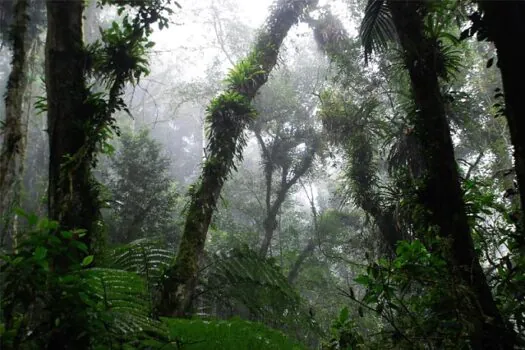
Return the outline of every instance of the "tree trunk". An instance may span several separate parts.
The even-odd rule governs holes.
[[[15,19],[11,29],[11,43],[13,54],[11,65],[12,69],[8,79],[5,100],[6,116],[3,131],[3,141],[0,151],[0,248],[6,243],[10,244],[13,227],[14,217],[13,208],[18,205],[24,165],[24,157],[26,148],[27,128],[27,120],[22,108],[24,94],[27,84],[27,73],[28,23],[28,0],[19,0],[14,3],[14,15]]]
[[[267,80],[269,74],[277,62],[278,51],[289,30],[308,7],[316,4],[318,0],[279,0],[272,9],[265,28],[259,36],[249,58],[230,73],[231,81],[229,89],[213,101],[209,108],[208,122],[210,122],[210,138],[207,148],[207,157],[199,183],[195,185],[190,204],[178,254],[175,263],[167,272],[163,285],[162,298],[159,312],[164,315],[182,316],[190,310],[193,293],[197,281],[199,259],[203,251],[209,225],[224,182],[232,168],[235,155],[239,156],[242,145],[242,136],[251,118],[245,104],[251,102],[259,89]],[[242,74],[247,62],[250,67],[250,72],[244,72],[243,82],[236,86],[234,78],[238,78],[239,73]],[[232,102],[232,97],[243,102]]]
[[[521,237],[520,246],[525,248],[525,138],[525,104],[522,99],[525,94],[525,87],[524,83],[525,77],[525,52],[516,49],[515,38],[525,38],[525,1],[478,1],[479,5],[484,13],[483,22],[488,30],[488,40],[493,41],[497,49],[498,63],[502,78],[506,111],[505,113],[514,150],[514,164],[517,179],[521,205],[520,225]]]
[[[292,266],[289,272],[287,277],[289,284],[293,285],[299,275],[300,270],[303,264],[306,260],[314,251],[316,246],[314,238],[311,238],[305,247],[301,252],[297,259]]]
[[[464,206],[452,141],[433,59],[436,45],[425,37],[422,12],[424,8],[423,1],[398,1],[392,0],[388,3],[404,54],[404,60],[410,76],[413,96],[418,112],[414,122],[414,130],[421,143],[426,163],[426,171],[423,187],[420,193],[420,203],[430,212],[427,219],[430,226],[438,229],[438,235],[446,238],[450,243],[450,251],[446,252],[453,272],[472,291],[471,304],[478,306],[465,312],[473,322],[473,330],[471,334],[473,349],[511,349],[513,342],[494,300],[475,251]]]
[[[78,152],[88,139],[88,130],[92,114],[85,102],[89,93],[85,81],[85,54],[83,45],[82,18],[84,7],[84,1],[47,0],[47,16],[48,22],[46,48],[46,79],[48,126],[50,152],[48,198],[48,211],[50,218],[59,221],[62,227],[69,229],[86,229],[90,233],[85,236],[85,242],[91,249],[95,243],[93,238],[97,229],[97,222],[99,215],[96,192],[91,172],[91,155],[82,155]]]

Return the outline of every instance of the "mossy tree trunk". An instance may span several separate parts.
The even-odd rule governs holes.
[[[258,37],[250,55],[234,67],[227,80],[229,86],[226,91],[212,101],[208,109],[207,121],[209,125],[208,136],[209,141],[206,148],[207,156],[199,182],[194,185],[183,234],[175,263],[167,272],[163,285],[161,304],[159,308],[159,314],[173,316],[182,316],[190,312],[192,299],[198,276],[199,259],[203,251],[211,219],[224,183],[229,174],[235,167],[235,157],[242,158],[242,149],[246,142],[244,135],[246,129],[254,114],[251,103],[260,87],[264,85],[277,61],[279,49],[289,30],[308,7],[316,4],[318,0],[278,0],[273,6],[265,27]]]
[[[94,244],[93,237],[99,217],[96,193],[91,172],[91,155],[82,155],[78,152],[88,140],[88,131],[92,114],[86,103],[89,92],[86,86],[85,75],[85,54],[83,42],[82,19],[85,1],[75,1],[47,0],[47,17],[48,21],[45,57],[46,61],[45,80],[46,78],[48,126],[50,152],[48,198],[48,209],[50,218],[59,221],[64,229],[86,229],[89,233],[84,239],[89,248]]]
[[[366,119],[373,115],[376,104],[373,100],[364,102],[360,106],[351,104],[336,95],[336,97],[323,100],[323,107],[320,114],[325,132],[332,136],[331,142],[343,146],[346,154],[350,162],[347,174],[352,183],[352,190],[355,203],[368,214],[372,217],[383,239],[385,253],[392,255],[396,251],[397,242],[406,238],[398,225],[393,209],[383,207],[382,200],[375,174],[376,166],[373,143],[374,138],[370,131]],[[341,74],[345,74],[349,67],[357,67],[359,61],[350,54],[352,45],[351,40],[342,22],[328,10],[318,19],[308,18],[307,22],[313,30],[314,36],[320,50],[326,54],[331,61],[341,69]],[[354,83],[350,77],[345,77],[350,85]]]
[[[520,246],[525,249],[525,202],[525,104],[522,99],[525,94],[525,52],[516,48],[516,38],[521,38],[525,36],[525,1],[478,1],[480,8],[484,11],[483,23],[487,29],[488,39],[494,43],[497,49],[498,63],[502,78],[506,111],[505,113],[514,150],[514,165],[517,179],[521,205],[520,225],[522,232]]]
[[[14,21],[11,28],[10,41],[13,54],[11,65],[12,69],[8,78],[5,105],[6,117],[2,128],[3,140],[0,151],[0,247],[6,243],[11,244],[14,219],[13,208],[18,205],[24,164],[24,157],[26,148],[27,128],[27,121],[23,112],[23,99],[27,84],[28,50],[28,9],[28,0],[18,0],[14,3]]]
[[[438,76],[433,60],[436,44],[425,36],[423,21],[425,6],[423,1],[399,1],[389,0],[388,4],[403,51],[405,64],[411,80],[413,98],[418,111],[414,119],[414,130],[420,142],[424,156],[426,172],[419,195],[420,204],[429,211],[427,219],[429,226],[437,229],[437,234],[447,240],[450,245],[444,252],[450,262],[451,272],[457,276],[460,282],[470,289],[470,310],[460,310],[468,315],[472,322],[473,328],[471,332],[472,346],[477,349],[512,349],[512,340],[492,295],[474,248],[461,191],[457,166],[454,156],[454,150],[438,80]]]

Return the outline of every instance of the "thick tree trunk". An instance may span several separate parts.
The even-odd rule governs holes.
[[[85,82],[85,54],[83,45],[82,18],[84,7],[84,1],[47,0],[47,9],[46,74],[46,86],[48,106],[48,127],[50,152],[48,196],[48,210],[50,218],[59,221],[62,227],[69,229],[86,229],[89,233],[85,238],[85,242],[90,248],[94,246],[93,238],[97,229],[98,213],[97,194],[94,188],[91,172],[91,155],[82,155],[78,152],[88,139],[88,133],[91,117],[90,108],[84,104],[89,93]]]
[[[514,152],[514,163],[521,203],[520,228],[522,232],[520,245],[525,249],[525,104],[522,99],[525,94],[525,52],[516,49],[515,38],[525,38],[525,1],[479,1],[479,7],[485,12],[483,19],[488,31],[488,40],[493,41],[497,49],[498,63],[501,72],[506,109],[506,116]]]
[[[3,135],[3,141],[0,151],[0,248],[7,242],[10,246],[13,232],[14,215],[12,211],[14,207],[18,205],[24,165],[24,157],[26,148],[27,128],[27,118],[22,108],[24,94],[27,84],[27,73],[28,23],[28,0],[19,0],[14,3],[14,23],[11,30],[11,45],[13,52],[12,69],[8,79],[5,100],[6,114],[5,123],[2,131]]]
[[[223,105],[222,110],[215,110],[211,105],[209,120],[212,126],[211,132],[214,133],[213,127],[228,128],[224,134],[214,134],[207,146],[208,158],[205,162],[200,180],[193,193],[187,216],[183,235],[176,260],[172,268],[168,272],[163,284],[162,299],[159,312],[164,315],[182,316],[190,309],[194,290],[197,280],[199,259],[203,251],[209,225],[224,182],[231,169],[238,143],[247,126],[251,117],[238,109]],[[300,15],[310,6],[316,4],[318,0],[278,0],[276,4],[272,9],[265,28],[258,37],[250,59],[252,64],[257,66],[257,73],[251,73],[254,77],[244,77],[248,83],[236,87],[232,86],[215,101],[224,101],[229,99],[233,96],[239,96],[246,101],[252,101],[260,87],[267,81],[269,74],[277,62],[279,49],[290,28],[296,23]]]
[[[430,42],[424,35],[422,11],[424,6],[422,1],[396,1],[392,0],[388,3],[404,54],[405,63],[410,76],[413,96],[418,112],[414,122],[415,132],[420,141],[426,162],[426,171],[423,187],[420,193],[420,203],[431,212],[427,219],[430,227],[436,227],[440,236],[448,239],[450,243],[449,256],[452,272],[472,291],[471,304],[473,310],[465,310],[472,320],[474,327],[472,333],[473,349],[512,349],[512,340],[494,300],[475,251],[466,215],[452,141],[433,60],[435,43]]]

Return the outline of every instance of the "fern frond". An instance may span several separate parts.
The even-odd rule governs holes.
[[[99,317],[109,332],[122,338],[144,332],[160,334],[166,334],[161,323],[151,318],[151,304],[149,298],[149,292],[145,280],[140,276],[135,273],[117,269],[103,268],[93,268],[84,271],[85,277],[90,294],[95,296],[98,301]]]
[[[172,251],[162,248],[163,243],[159,240],[144,238],[116,248],[108,254],[106,260],[109,267],[137,273],[141,276],[145,277],[148,284],[158,281],[164,269],[171,265],[174,259],[174,255]]]
[[[369,0],[365,10],[365,14],[360,27],[359,35],[364,49],[365,61],[367,63],[373,51],[380,51],[386,48],[389,41],[396,39],[395,28],[385,0]]]
[[[299,312],[302,302],[300,296],[288,282],[280,269],[272,259],[261,258],[257,253],[251,250],[235,248],[225,253],[220,253],[213,256],[211,265],[205,279],[205,286],[210,297],[210,302],[230,305],[234,307],[241,306],[248,309],[254,317],[271,320],[278,322],[283,320],[283,314],[287,309],[291,314],[293,310]]]

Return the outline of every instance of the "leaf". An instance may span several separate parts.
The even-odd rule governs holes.
[[[342,323],[346,321],[349,317],[349,312],[348,307],[344,307],[341,311],[339,317],[339,321]]]
[[[370,282],[370,278],[366,275],[360,275],[354,279],[355,282],[365,286],[369,284]]]
[[[364,48],[365,58],[366,63],[373,51],[379,51],[387,47],[388,41],[395,39],[395,28],[389,11],[386,2],[383,0],[369,0],[365,10],[364,18],[363,18],[359,32],[360,39]]]
[[[489,68],[493,65],[494,61],[494,57],[491,58],[487,61],[486,68]]]
[[[83,267],[90,265],[93,261],[94,260],[94,256],[92,255],[88,255],[90,256],[86,256],[83,260],[81,264],[81,266],[85,266]]]
[[[60,233],[63,238],[66,239],[71,239],[73,237],[73,233],[70,231],[63,231]]]
[[[33,255],[36,260],[44,260],[47,255],[47,249],[44,247],[40,246],[36,248],[34,253]]]

